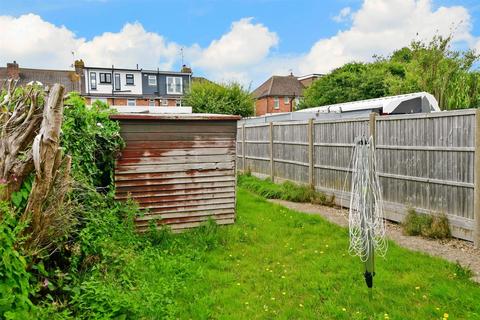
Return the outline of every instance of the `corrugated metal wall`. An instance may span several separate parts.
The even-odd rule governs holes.
[[[236,120],[226,117],[227,121],[218,116],[215,121],[207,118],[192,120],[184,116],[181,120],[161,119],[150,117],[143,119],[130,119],[116,115],[111,118],[120,120],[121,134],[127,144],[117,161],[115,172],[116,199],[125,199],[130,197],[139,203],[141,208],[148,209],[145,215],[135,220],[139,231],[147,229],[150,222],[160,219],[159,223],[170,225],[173,231],[197,226],[211,216],[219,224],[229,224],[235,221],[235,196]]]

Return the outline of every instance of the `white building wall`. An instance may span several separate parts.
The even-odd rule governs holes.
[[[117,93],[123,95],[142,95],[142,84],[141,71],[129,70],[114,70],[111,81],[111,83],[100,83],[100,73],[111,73],[111,70],[103,69],[85,69],[84,73],[86,81],[86,93],[90,95],[101,94],[112,94],[112,88],[115,89],[115,74],[120,74],[120,90],[113,90],[114,94]],[[93,71],[96,75],[96,79],[97,87],[95,91],[91,87],[91,74]],[[133,74],[134,78],[134,85],[126,85],[126,74]]]

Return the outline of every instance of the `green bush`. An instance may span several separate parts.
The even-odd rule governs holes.
[[[29,297],[34,293],[34,287],[29,283],[30,275],[27,269],[27,263],[25,258],[17,248],[18,244],[22,241],[21,237],[21,233],[26,225],[25,223],[18,223],[13,211],[9,207],[8,203],[0,202],[0,255],[1,259],[0,266],[0,318],[5,319],[24,319],[33,318],[35,308]]]
[[[253,109],[254,101],[249,92],[243,88],[240,84],[236,83],[224,84],[219,84],[208,81],[194,81],[190,90],[185,97],[184,101],[185,105],[192,106],[193,112],[200,113],[207,113],[230,114],[245,116],[249,116],[253,115]]]
[[[402,224],[403,230],[406,235],[416,236],[421,235],[430,238],[441,239],[451,237],[448,219],[444,214],[439,215],[435,215],[419,214],[413,209],[409,209],[407,215],[404,220]]]
[[[62,128],[61,144],[67,154],[72,155],[72,174],[75,181],[84,183],[97,188],[106,188],[110,187],[113,180],[114,168],[115,159],[119,151],[124,147],[124,143],[120,135],[120,128],[118,122],[110,120],[109,117],[114,111],[105,104],[99,101],[94,102],[91,107],[87,107],[84,99],[77,94],[73,93],[65,103],[64,117]]]

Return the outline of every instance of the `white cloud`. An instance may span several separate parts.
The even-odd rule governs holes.
[[[347,62],[355,60],[362,61],[370,61],[373,54],[386,55],[399,48],[408,45],[414,38],[429,39],[437,33],[447,36],[455,27],[454,41],[465,41],[472,45],[473,37],[471,33],[471,19],[469,13],[464,7],[458,6],[433,8],[431,0],[365,0],[361,8],[356,12],[351,13],[352,19],[352,24],[350,28],[339,32],[330,38],[322,39],[315,43],[298,67],[301,73],[326,72]]]
[[[206,71],[216,79],[225,80],[233,78],[244,82],[248,80],[249,68],[254,68],[263,63],[273,47],[277,45],[279,40],[277,35],[262,24],[252,24],[252,18],[244,18],[233,23],[229,32],[223,35],[220,39],[212,41],[208,47],[198,52],[192,63],[194,68],[198,67]]]
[[[247,84],[251,81],[252,70],[264,63],[272,48],[278,44],[278,36],[260,23],[253,23],[252,18],[244,18],[232,23],[230,30],[218,39],[212,41],[208,47],[202,48],[197,44],[184,46],[172,41],[168,41],[160,34],[146,31],[140,23],[126,23],[119,32],[105,32],[89,40],[79,37],[65,27],[53,25],[34,13],[17,17],[0,16],[0,65],[15,60],[25,67],[65,69],[70,67],[73,61],[72,52],[75,51],[75,58],[82,58],[87,65],[102,66],[135,67],[137,63],[143,68],[158,68],[169,71],[178,66],[180,58],[180,50],[183,46],[186,60],[192,63],[195,72],[205,75],[215,80],[225,81],[234,80]]]
[[[140,23],[135,23],[128,23],[118,32],[106,32],[99,36],[94,37],[91,41],[84,41],[78,46],[76,55],[84,60],[87,65],[109,66],[113,64],[120,67],[127,67],[134,68],[138,62],[139,67],[170,70],[179,58],[181,46],[173,42],[168,42],[160,35],[156,33],[146,31]]]
[[[339,14],[335,16],[332,18],[334,21],[339,23],[348,20],[351,16],[351,8],[349,7],[345,7],[340,10]]]
[[[85,39],[75,37],[74,33],[63,26],[59,27],[43,20],[38,15],[28,14],[17,18],[9,16],[0,16],[0,53],[0,61],[4,66],[6,62],[17,60],[24,66],[39,67],[48,67],[60,69],[68,68],[72,63],[72,58],[71,51],[76,49]]]
[[[28,14],[17,17],[0,16],[0,66],[16,59],[23,67],[31,67],[65,69],[73,63],[71,51],[75,51],[75,58],[82,58],[87,65],[134,67],[138,63],[141,68],[158,68],[172,70],[178,67],[180,60],[180,48],[184,48],[185,60],[192,65],[195,74],[221,81],[237,80],[247,85],[253,81],[253,87],[273,74],[287,74],[291,69],[295,74],[324,73],[349,61],[369,61],[374,54],[387,55],[396,49],[409,44],[414,38],[429,39],[436,33],[447,35],[455,28],[454,40],[472,48],[480,49],[480,39],[472,35],[471,16],[463,6],[434,7],[431,0],[365,0],[360,9],[354,11],[349,7],[344,8],[333,19],[342,22],[348,21],[348,26],[328,38],[319,39],[308,52],[296,55],[278,54],[276,48],[280,41],[278,35],[266,26],[249,18],[244,18],[232,23],[229,30],[205,47],[194,44],[184,45],[168,40],[160,34],[147,31],[139,22],[127,23],[118,31],[102,33],[89,40],[78,36],[66,27],[55,25],[34,14]]]

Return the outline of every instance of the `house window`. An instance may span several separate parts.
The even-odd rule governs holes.
[[[167,94],[182,94],[183,92],[183,87],[182,78],[180,77],[167,77]]]
[[[166,99],[162,99],[161,104],[163,106],[168,106],[168,100]]]
[[[157,77],[154,75],[149,75],[148,78],[148,85],[151,86],[156,86],[157,84]]]
[[[126,85],[134,85],[134,75],[132,74],[126,74]]]
[[[134,99],[128,99],[127,102],[127,106],[136,106],[136,100]]]
[[[101,85],[102,83],[109,84],[111,83],[111,74],[109,73],[101,73],[99,74],[100,76],[100,81]]]
[[[120,79],[120,75],[119,73],[115,73],[114,77],[115,79],[115,90],[120,90],[121,88]]]
[[[180,99],[176,99],[176,107],[181,107],[182,105],[182,100]]]
[[[278,97],[274,97],[274,109],[279,109],[279,99]]]
[[[155,105],[155,100],[154,99],[150,99],[149,102],[149,106],[154,107]]]
[[[289,105],[290,104],[290,100],[289,97],[285,96],[284,99],[284,103],[285,105]]]
[[[96,90],[97,89],[97,85],[96,74],[95,72],[91,72],[90,75],[90,80],[91,88],[92,90]]]

